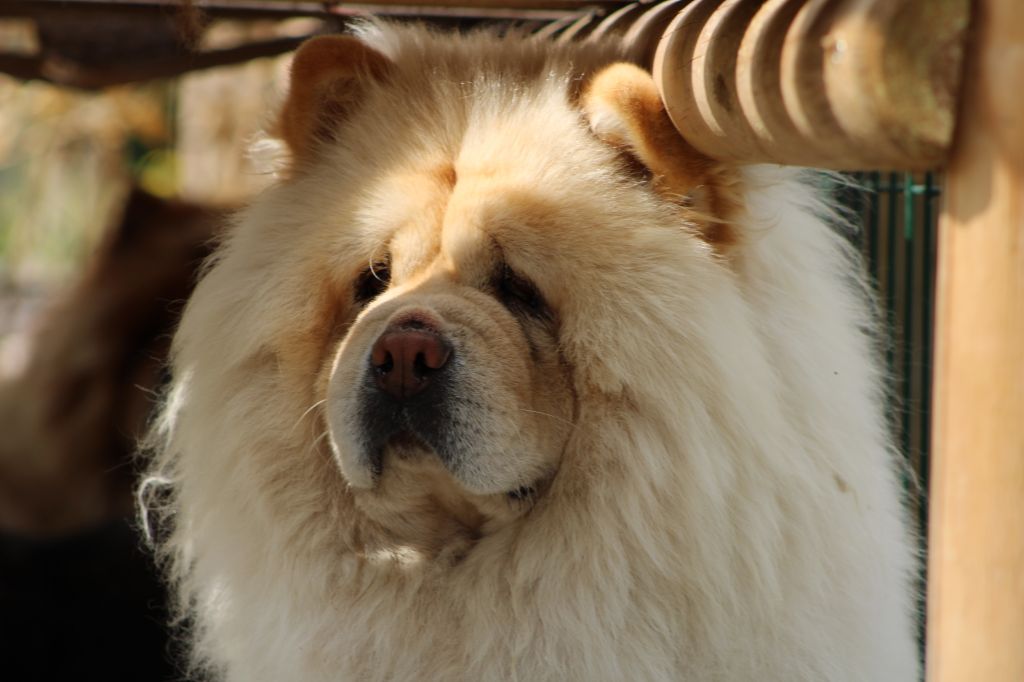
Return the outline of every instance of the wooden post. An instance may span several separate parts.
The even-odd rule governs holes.
[[[948,172],[940,234],[936,339],[934,437],[928,622],[928,682],[1021,682],[1024,678],[1024,4],[1019,0],[976,0],[972,48],[969,54],[954,149]]]

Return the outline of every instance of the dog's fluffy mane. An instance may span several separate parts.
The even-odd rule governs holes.
[[[653,260],[603,302],[586,338],[565,339],[581,408],[553,486],[521,524],[484,538],[460,561],[429,560],[400,548],[368,557],[353,550],[352,503],[326,442],[315,395],[303,394],[273,342],[305,326],[319,303],[293,296],[314,283],[266,279],[264,270],[284,255],[276,248],[336,195],[359,183],[339,168],[328,178],[300,180],[309,202],[272,187],[241,214],[186,309],[173,349],[174,382],[151,441],[152,465],[145,505],[166,534],[157,545],[180,598],[180,616],[191,623],[193,658],[199,671],[233,680],[912,680],[918,672],[913,647],[912,560],[885,415],[881,376],[872,344],[873,315],[856,258],[814,182],[795,170],[761,166],[742,170],[738,245],[724,256],[694,245],[685,264]],[[357,29],[361,39],[393,61],[395,77],[375,97],[381,128],[412,145],[457,144],[472,117],[499,115],[521,99],[565,119],[578,77],[621,58],[617,46],[562,46],[484,32],[455,37],[373,23]],[[582,174],[604,172],[614,153],[594,149],[574,158]],[[296,331],[289,354],[321,354]],[[638,224],[627,248],[638,249],[654,237]],[[538,182],[558,182],[557,176],[538,166]],[[373,153],[347,138],[348,153]]]

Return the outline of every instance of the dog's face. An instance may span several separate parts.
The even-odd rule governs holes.
[[[514,234],[482,225],[478,214],[486,210],[471,178],[459,183],[452,168],[435,172],[436,196],[424,191],[419,212],[432,218],[395,226],[383,247],[352,280],[352,303],[361,311],[338,346],[330,373],[326,409],[334,451],[352,488],[370,490],[385,485],[402,470],[423,465],[421,458],[436,459],[446,472],[467,492],[476,496],[499,495],[520,503],[532,496],[556,468],[572,422],[574,401],[567,364],[559,349],[559,315],[551,295],[537,284],[546,264],[518,244]],[[432,199],[447,204],[444,216],[430,213]],[[429,170],[418,184],[430,185]]]
[[[722,230],[702,235],[700,222],[679,220],[696,185],[707,204],[700,211],[719,210],[715,169],[675,135],[648,76],[634,67],[610,66],[591,79],[578,97],[566,91],[507,99],[507,108],[460,108],[458,98],[417,105],[434,118],[416,126],[394,113],[380,123],[375,110],[395,105],[396,97],[423,89],[402,81],[387,58],[350,37],[312,40],[297,54],[281,129],[294,161],[273,215],[265,209],[260,220],[281,223],[258,237],[258,251],[275,254],[259,276],[274,281],[275,319],[289,322],[277,355],[283,373],[300,378],[309,370],[289,368],[289,358],[316,368],[311,396],[322,411],[333,456],[351,495],[376,532],[401,543],[436,549],[456,533],[471,537],[522,517],[548,494],[572,437],[583,391],[615,390],[614,373],[628,373],[629,357],[607,349],[608,339],[644,333],[641,329],[620,330],[631,281],[642,291],[663,267],[676,267],[678,249],[706,255],[725,244]],[[672,254],[643,250],[665,242]],[[282,246],[269,247],[268,235],[279,235]],[[669,233],[653,236],[633,223]]]
[[[622,679],[728,679],[825,677],[848,666],[862,678],[913,677],[912,666],[893,666],[897,628],[909,634],[912,608],[878,611],[879,604],[898,604],[912,567],[899,534],[898,505],[869,347],[857,325],[871,326],[849,274],[848,245],[815,214],[825,207],[787,171],[725,168],[697,155],[679,136],[666,116],[650,75],[616,61],[616,44],[599,41],[562,45],[491,33],[444,36],[419,28],[363,26],[365,42],[349,37],[315,38],[297,52],[280,131],[288,152],[283,175],[243,210],[206,268],[174,337],[174,383],[159,423],[157,465],[144,491],[172,530],[166,542],[180,603],[195,615],[199,669],[237,679]],[[856,651],[882,663],[859,668]]]

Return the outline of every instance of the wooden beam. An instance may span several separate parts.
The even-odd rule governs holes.
[[[481,21],[512,20],[548,24],[547,30],[564,40],[581,39],[595,26],[605,10],[588,3],[571,0],[559,3],[540,0],[491,1],[461,8],[457,2],[430,0],[410,4],[376,0],[366,3],[296,2],[288,0],[194,0],[191,6],[204,11],[195,17],[194,36],[181,29],[190,23],[181,19],[190,16],[181,0],[0,0],[0,16],[26,16],[36,20],[41,48],[36,55],[0,53],[0,71],[24,79],[38,79],[62,85],[88,89],[177,76],[187,72],[280,54],[295,49],[302,39],[289,37],[255,42],[226,49],[198,52],[191,49],[209,16],[238,16],[252,18],[267,14],[279,18],[308,15],[326,18],[335,29],[350,18],[373,12],[397,19],[414,19],[444,26],[464,26]],[[528,8],[533,5],[587,7],[576,11]]]
[[[566,12],[602,7],[610,10],[624,3],[613,0],[366,0],[362,2],[346,2],[335,0],[193,0],[188,7],[213,17],[292,16],[357,16],[371,14],[403,16],[473,16],[497,18],[505,17],[514,18],[527,14],[535,18],[554,18]],[[184,0],[1,0],[0,5],[0,16],[33,16],[72,9],[104,11],[174,12],[185,8]]]
[[[944,164],[952,135],[955,104],[970,0],[693,0],[677,15],[658,46],[652,70],[674,124],[693,145],[711,157],[739,162],[770,162],[849,170],[926,170]]]
[[[1018,0],[976,0],[974,28],[956,140],[948,170],[944,209],[940,225],[936,343],[934,435],[929,577],[928,678],[930,682],[1019,682],[1024,679],[1024,4]]]
[[[153,79],[173,77],[192,71],[242,62],[258,58],[275,56],[296,49],[308,36],[280,38],[246,44],[236,47],[196,53],[183,52],[137,63],[125,63],[95,67],[50,57],[30,57],[0,54],[0,71],[24,79],[37,79],[65,86],[84,89],[95,89]]]

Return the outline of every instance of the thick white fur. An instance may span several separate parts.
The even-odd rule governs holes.
[[[745,170],[739,240],[725,260],[698,240],[656,196],[612,178],[615,153],[593,138],[564,94],[570,71],[616,60],[615,48],[557,48],[486,36],[439,38],[422,29],[371,26],[361,36],[399,66],[389,88],[367,93],[369,114],[357,114],[338,149],[328,150],[317,171],[267,190],[242,215],[189,303],[175,341],[174,385],[161,423],[153,474],[173,491],[164,509],[173,529],[163,547],[194,635],[194,658],[200,670],[233,682],[359,680],[628,680],[909,681],[917,678],[912,580],[915,565],[887,429],[870,310],[853,253],[830,227],[819,194],[793,170],[762,167]],[[548,492],[522,521],[483,537],[459,563],[434,562],[398,547],[367,557],[351,552],[349,495],[317,421],[315,390],[306,402],[291,401],[311,379],[291,373],[286,340],[322,313],[315,293],[324,283],[307,279],[299,265],[312,249],[365,259],[379,240],[371,233],[404,209],[373,177],[440,147],[464,161],[500,154],[531,183],[558,198],[564,215],[596,224],[588,238],[553,244],[549,271],[573,297],[564,301],[560,342],[571,367],[580,410],[561,466]],[[529,80],[502,75],[516,61],[541,64]]]

